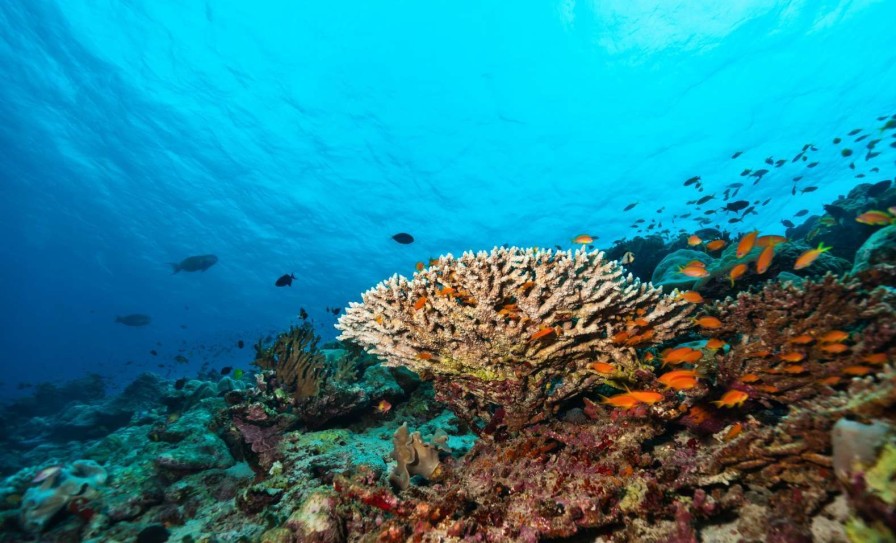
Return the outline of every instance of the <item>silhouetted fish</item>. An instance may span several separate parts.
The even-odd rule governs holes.
[[[230,373],[232,369],[232,367],[228,366],[224,366],[226,367],[221,368],[220,373],[222,375],[226,375]]]
[[[201,271],[205,271],[212,266],[218,261],[218,257],[212,254],[207,255],[190,256],[184,259],[179,263],[170,263],[173,269],[173,273],[177,273],[180,271],[190,272]]]
[[[819,187],[815,186],[809,186],[802,189],[801,190],[802,193],[807,193],[815,191]]]
[[[245,345],[243,340],[238,340],[237,345],[238,348],[240,349],[244,348],[244,344]]]
[[[738,151],[734,153],[731,158],[734,159],[735,159],[742,155],[742,151]]]
[[[795,214],[796,217],[801,217],[806,215],[807,213],[808,215],[808,210],[806,209],[802,209]]]
[[[151,350],[149,351],[152,356],[157,356],[158,354],[159,353],[155,350]]]
[[[785,220],[781,220],[782,225],[783,225],[788,228],[792,228],[796,226],[795,225],[792,221],[784,219]]]
[[[637,201],[626,206],[623,210],[624,211],[628,211],[634,208],[638,203]]]
[[[402,232],[396,234],[392,236],[392,239],[401,244],[409,244],[414,242],[414,238],[410,234]]]
[[[727,203],[723,209],[727,211],[733,212],[737,212],[742,210],[749,206],[749,202],[745,200],[739,200]]]
[[[857,134],[862,131],[861,130],[860,128],[856,128],[858,129],[854,129],[847,134],[850,136],[852,136]]]
[[[691,178],[690,178],[684,182],[684,186],[689,186],[693,184],[698,182],[700,180],[700,176],[695,176]]]
[[[295,278],[294,274],[285,274],[277,279],[274,286],[280,287],[287,286],[291,286],[292,282]]]
[[[300,308],[299,315],[300,319],[304,321],[308,319],[308,315],[307,311],[303,308]]]
[[[150,316],[142,314],[131,314],[129,315],[121,316],[117,316],[115,320],[116,323],[120,323],[129,326],[133,326],[135,327],[148,325],[151,321]]]

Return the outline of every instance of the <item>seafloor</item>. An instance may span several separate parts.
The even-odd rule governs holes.
[[[447,255],[421,266],[413,278],[393,277],[370,290],[340,318],[341,342],[319,346],[312,323],[306,322],[255,346],[254,370],[173,381],[145,373],[119,395],[107,396],[100,378],[37,387],[34,395],[2,408],[2,541],[91,542],[590,541],[894,542],[896,521],[896,290],[896,187],[862,184],[782,236],[745,235],[737,238],[709,229],[669,242],[655,236],[622,241],[606,252],[506,247],[458,257]]]

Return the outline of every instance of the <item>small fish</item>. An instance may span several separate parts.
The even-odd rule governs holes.
[[[808,210],[806,209],[802,209],[795,214],[795,217],[801,217],[806,215],[807,213],[808,215]]]
[[[240,349],[244,348],[245,344],[243,340],[239,339],[237,343],[237,347]]]
[[[628,393],[624,393],[608,397],[604,397],[603,403],[616,407],[628,409],[637,406],[640,402]]]
[[[875,226],[885,225],[893,223],[896,219],[888,213],[884,211],[874,210],[869,210],[856,217],[856,221],[863,224]]]
[[[683,369],[681,370],[673,370],[665,373],[658,378],[658,381],[662,384],[669,386],[671,382],[681,378],[690,378],[697,379],[697,374],[696,370],[691,370]]]
[[[190,361],[184,356],[179,354],[174,357],[175,361],[179,363],[184,364],[188,363]]]
[[[723,437],[723,441],[728,442],[734,439],[742,433],[743,427],[742,422],[737,422],[730,427],[727,431]]]
[[[720,407],[732,408],[743,404],[749,397],[748,393],[738,390],[729,390],[717,401],[711,402]]]
[[[305,309],[300,307],[300,310],[298,315],[301,320],[305,321],[307,320],[309,315]]]
[[[175,274],[181,271],[190,272],[205,271],[215,264],[218,260],[218,256],[211,254],[207,255],[190,256],[177,263],[170,263],[173,269],[173,273]]]
[[[753,383],[758,381],[762,378],[760,376],[756,374],[749,373],[741,376],[740,381],[743,383]]]
[[[841,152],[840,152],[843,157],[848,157],[852,155],[853,153],[853,151],[852,150],[848,148],[841,149]]]
[[[713,194],[714,195],[709,195],[701,197],[696,203],[697,205],[701,205],[713,199],[714,199],[715,195]]]
[[[817,381],[820,385],[821,384],[829,386],[833,386],[838,384],[843,380],[837,376],[831,376],[824,378]]]
[[[689,266],[684,266],[679,269],[679,273],[680,273],[688,277],[699,278],[707,277],[710,275],[704,266],[688,265]]]
[[[842,343],[830,343],[821,346],[820,350],[828,354],[840,354],[849,350],[848,346]]]
[[[690,303],[703,303],[704,299],[700,293],[695,291],[686,291],[679,294],[679,298]]]
[[[424,307],[425,304],[427,300],[428,299],[424,296],[420,296],[414,304],[414,310],[418,310]]]
[[[834,137],[836,138],[833,138],[832,143],[836,145],[837,144],[841,143],[842,139],[843,138],[838,137]]]
[[[379,413],[384,414],[388,412],[392,408],[392,404],[385,399],[381,399],[379,403],[377,404],[376,408]]]
[[[627,265],[632,263],[635,259],[635,256],[633,252],[629,251],[623,255],[623,256],[620,261],[623,265]]]
[[[153,356],[157,356],[158,354],[158,353],[155,349],[149,351],[149,353]]]
[[[694,320],[700,326],[707,329],[717,329],[722,327],[722,323],[718,318],[710,316],[704,316]]]
[[[656,403],[662,400],[664,396],[660,393],[652,391],[628,391],[629,395],[638,401],[644,403],[651,405]]]
[[[401,232],[393,235],[392,238],[395,241],[400,244],[410,244],[414,242],[413,236],[407,233]]]
[[[725,341],[718,338],[710,338],[705,345],[705,348],[712,350],[717,350],[722,348],[726,346],[727,344]]]
[[[850,366],[844,367],[841,371],[842,374],[853,376],[862,376],[867,375],[873,372],[874,370],[866,366],[858,365],[852,365]]]
[[[684,186],[689,186],[700,181],[700,176],[695,176],[691,178],[690,178],[684,182]]]
[[[814,338],[808,334],[802,334],[788,340],[788,342],[793,344],[800,345],[806,345],[813,342]]]
[[[230,366],[226,366],[221,368],[220,373],[222,375],[227,375],[232,371],[232,367]]]
[[[624,211],[628,211],[634,208],[638,203],[637,201],[626,206],[623,210]]]
[[[786,227],[787,228],[793,228],[796,226],[795,225],[792,221],[785,219],[783,220],[781,220],[782,225]]]
[[[244,375],[244,370],[238,368],[238,369],[234,370],[233,375],[233,379],[237,380],[241,380]]]
[[[757,237],[759,233],[758,230],[755,230],[743,236],[739,242],[736,250],[736,254],[737,258],[742,258],[748,254],[752,249],[755,243]]]
[[[765,163],[771,165],[775,164],[774,163],[774,161],[773,157],[770,156],[765,159]]]
[[[588,365],[589,368],[599,373],[606,374],[611,374],[615,372],[616,368],[612,364],[605,362],[594,362]]]
[[[292,282],[297,278],[292,274],[285,274],[278,278],[275,282],[275,286],[278,287],[291,286]]]
[[[813,168],[816,167],[819,163],[820,162],[814,162],[807,164],[808,169],[809,168]]]
[[[736,280],[745,274],[748,268],[747,263],[741,263],[734,266],[729,272],[729,278],[731,282],[731,286],[733,287]]]
[[[730,157],[733,159],[735,159],[742,155],[742,151],[737,151]]]
[[[816,186],[807,186],[809,187],[805,187],[800,190],[801,193],[808,193],[813,192],[819,188]]]
[[[763,248],[780,244],[788,241],[786,237],[778,235],[765,235],[757,237],[756,242],[756,246],[763,247]]]
[[[703,354],[700,350],[687,347],[679,347],[661,353],[662,365],[677,365],[685,363],[693,363],[702,359]]]
[[[774,245],[768,245],[763,249],[758,258],[756,262],[756,272],[759,274],[763,274],[767,271],[770,266],[774,256]]]
[[[804,353],[795,351],[791,352],[779,353],[778,358],[786,362],[794,363],[795,362],[799,362],[805,359],[806,355]]]
[[[711,241],[706,244],[706,249],[709,251],[714,251],[719,250],[723,248],[727,245],[726,241],[722,239],[716,239]]]
[[[556,330],[551,327],[544,327],[534,333],[529,337],[529,341],[533,341],[541,339],[547,337],[551,335],[556,335]]]
[[[429,360],[433,358],[433,354],[428,352],[419,352],[421,353],[417,353],[416,358],[420,360]]]
[[[123,324],[127,326],[131,326],[136,327],[149,325],[151,321],[151,317],[147,315],[141,314],[129,314],[131,315],[119,316],[115,317],[115,322]]]
[[[594,238],[587,234],[581,234],[572,239],[572,242],[578,244],[590,244],[594,242]]]
[[[831,330],[822,335],[818,340],[822,343],[837,343],[845,341],[851,336],[848,332],[841,330]]]
[[[55,476],[60,473],[62,469],[62,465],[53,465],[44,468],[37,473],[31,480],[31,484],[40,483]]]
[[[776,168],[779,168],[783,166],[786,162],[786,160],[784,159],[779,159],[774,164]]]
[[[734,212],[738,212],[746,208],[750,205],[749,201],[743,200],[738,200],[736,201],[730,202],[725,205],[723,209],[726,211]]]
[[[794,266],[795,270],[803,269],[809,266],[823,253],[829,251],[832,247],[825,247],[823,243],[819,243],[818,248],[808,250],[802,253],[797,259]]]
[[[750,174],[751,173],[751,169],[747,169],[749,168],[745,169],[741,172],[740,176],[746,176]]]
[[[886,363],[888,359],[887,353],[879,352],[881,353],[874,353],[865,355],[860,359],[864,362],[875,365],[882,365]]]
[[[699,236],[695,235],[692,235],[688,237],[687,242],[689,246],[693,247],[701,244],[702,240]]]
[[[862,129],[861,128],[857,128],[852,130],[848,133],[849,136],[853,136],[861,132]]]

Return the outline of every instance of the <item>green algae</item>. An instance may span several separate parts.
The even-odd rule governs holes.
[[[882,450],[875,465],[866,471],[865,478],[869,488],[874,494],[886,503],[890,505],[896,505],[896,445],[889,443]]]

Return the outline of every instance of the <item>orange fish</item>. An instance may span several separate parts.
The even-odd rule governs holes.
[[[793,374],[797,374],[804,373],[807,369],[802,365],[791,365],[789,366],[785,366],[782,370],[783,373]]]
[[[724,441],[728,442],[740,435],[743,429],[742,423],[738,422],[730,427],[723,438]]]
[[[794,266],[795,270],[803,269],[809,266],[823,253],[829,251],[832,247],[825,247],[823,243],[819,243],[818,248],[808,250],[802,253],[797,259]]]
[[[833,330],[826,333],[819,338],[820,342],[825,343],[842,342],[849,338],[849,333],[841,330]]]
[[[795,362],[799,362],[806,358],[806,354],[799,352],[788,352],[784,353],[778,354],[778,358],[786,362],[794,363]]]
[[[555,329],[551,327],[544,327],[534,333],[530,336],[529,341],[533,341],[541,339],[556,333]]]
[[[417,271],[423,271],[425,267],[425,265],[422,261],[418,261],[415,266]]]
[[[779,388],[775,386],[771,385],[754,385],[754,388],[760,391],[768,393],[775,393],[779,392]]]
[[[733,407],[741,405],[749,398],[748,394],[739,390],[728,390],[719,400],[712,402],[719,407]]]
[[[689,236],[687,241],[689,246],[696,246],[701,244],[702,242],[701,238],[695,235],[690,235],[692,236]]]
[[[875,370],[866,366],[856,365],[852,365],[844,368],[841,371],[843,374],[853,376],[863,376],[871,373]]]
[[[391,409],[392,405],[391,403],[384,399],[382,399],[377,405],[377,410],[381,413],[385,413],[389,411]]]
[[[445,287],[438,291],[438,295],[443,296],[451,296],[455,294],[456,290],[452,287]]]
[[[629,339],[629,333],[626,331],[622,331],[613,335],[611,339],[615,343],[619,344],[624,342]]]
[[[536,283],[533,281],[528,281],[524,283],[520,286],[520,290],[525,290],[523,291],[529,290],[535,287]]]
[[[703,303],[704,299],[700,293],[693,291],[686,291],[679,294],[679,298],[690,303]]]
[[[858,215],[855,220],[860,223],[868,225],[873,225],[877,226],[890,224],[894,221],[894,217],[884,211],[875,210],[871,210]]]
[[[652,352],[648,351],[644,356],[644,360],[647,362],[651,362],[655,359],[655,355]]]
[[[725,341],[718,338],[710,338],[705,345],[705,348],[712,350],[717,350],[722,348],[728,344]]]
[[[710,316],[706,316],[695,319],[695,322],[700,326],[707,329],[716,329],[722,327],[722,323],[718,318]]]
[[[692,389],[696,387],[698,383],[696,377],[689,377],[685,376],[671,379],[667,385],[670,388],[674,390],[688,390]]]
[[[786,237],[778,235],[766,235],[757,237],[756,241],[756,245],[763,248],[780,244],[788,241]]]
[[[739,278],[744,275],[748,268],[746,263],[741,263],[734,266],[729,272],[729,276],[732,286],[734,286],[735,280]]]
[[[698,259],[696,259],[689,262],[684,266],[689,267],[693,266],[705,268],[707,264]]]
[[[608,397],[604,397],[603,403],[616,407],[625,408],[631,408],[639,404],[639,401],[628,393],[624,393]]]
[[[693,349],[689,347],[678,347],[662,354],[663,365],[676,365],[684,363],[691,363],[699,361],[702,358],[703,354],[700,350]]]
[[[790,339],[789,338],[788,342],[793,344],[800,345],[805,345],[813,342],[814,338],[807,334],[803,334]]]
[[[416,355],[417,359],[424,360],[429,360],[433,358],[433,357],[432,353],[426,352],[421,352]]]
[[[413,307],[416,310],[423,308],[427,300],[426,296],[421,296],[415,303]]]
[[[742,258],[748,254],[752,249],[754,245],[759,232],[755,230],[743,236],[739,242],[736,250],[736,254],[737,258]]]
[[[756,262],[756,269],[757,273],[762,274],[766,272],[770,266],[771,263],[774,256],[774,245],[767,245],[762,251]]]
[[[605,362],[592,362],[588,367],[599,373],[607,374],[611,374],[615,372],[615,368],[612,364]]]
[[[816,381],[820,384],[831,386],[837,385],[842,381],[841,377],[837,376],[830,376]]]
[[[682,378],[696,378],[697,376],[696,370],[674,370],[667,372],[658,377],[658,381],[663,384],[669,386],[669,383],[677,379]]]
[[[640,317],[633,320],[633,323],[640,327],[645,327],[649,326],[649,322],[645,319]]]
[[[376,315],[374,320],[377,324],[382,325],[383,323],[383,316],[381,315]]]
[[[706,244],[706,249],[709,251],[714,251],[719,250],[723,248],[727,245],[727,241],[720,239],[715,240],[711,241]]]
[[[830,354],[839,354],[845,352],[849,350],[848,346],[841,343],[832,343],[823,345],[819,348],[824,352]]]
[[[590,244],[594,242],[593,237],[587,234],[582,234],[572,239],[572,242],[578,244]]]
[[[741,375],[740,381],[744,383],[751,383],[759,381],[761,378],[758,374],[749,373],[742,376]]]
[[[862,356],[861,360],[867,363],[875,365],[882,365],[887,362],[888,358],[886,353],[873,353]]]
[[[704,266],[698,266],[690,265],[679,268],[679,273],[689,277],[697,278],[708,277],[709,273]]]
[[[635,399],[640,402],[648,404],[654,404],[662,400],[664,396],[660,393],[651,391],[628,391],[628,394]]]

